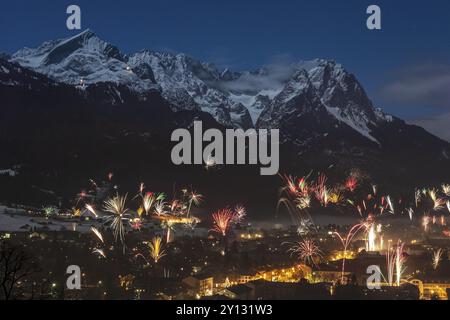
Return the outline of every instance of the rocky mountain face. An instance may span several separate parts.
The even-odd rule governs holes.
[[[209,114],[199,111],[187,111],[173,112],[170,105],[156,89],[137,95],[125,85],[108,82],[95,83],[83,88],[54,81],[46,76],[0,58],[0,149],[2,153],[0,160],[0,170],[14,168],[18,174],[12,177],[0,174],[0,201],[16,201],[20,203],[40,203],[50,198],[54,204],[56,196],[69,196],[91,179],[108,172],[123,172],[125,182],[151,177],[152,181],[175,181],[176,168],[172,167],[170,160],[171,143],[170,135],[176,128],[187,127],[195,120],[201,120],[206,128],[219,126]],[[41,190],[53,190],[54,194],[50,194]]]

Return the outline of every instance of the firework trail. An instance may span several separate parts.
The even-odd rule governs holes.
[[[420,200],[421,202],[421,195],[422,197],[421,191],[420,189],[416,189],[415,192],[415,204],[417,208],[419,205]]]
[[[388,194],[388,196],[386,196],[386,201],[388,205],[389,209],[389,212],[393,214],[395,213],[393,203],[391,198]]]
[[[367,228],[367,224],[365,223],[360,223],[355,225],[350,229],[345,238],[344,238],[337,232],[332,233],[337,236],[341,243],[343,247],[344,255],[342,263],[341,283],[345,282],[344,281],[345,263],[345,259],[347,252],[349,246],[358,232],[362,230]]]
[[[175,230],[174,229],[175,224],[174,221],[173,221],[169,219],[165,219],[161,222],[161,226],[162,228],[167,230],[166,237],[166,243],[170,243],[171,239],[171,231]]]
[[[397,286],[400,286],[402,276],[406,268],[404,267],[404,263],[406,260],[406,255],[403,251],[404,245],[404,243],[400,243],[397,245],[395,259],[396,276],[396,280]]]
[[[397,245],[392,249],[389,244],[386,254],[387,272],[387,279],[385,278],[386,282],[391,286],[395,285],[400,287],[402,276],[405,270],[404,264],[406,260],[406,255],[403,250],[404,248],[404,243],[398,241]]]
[[[179,211],[180,204],[178,200],[176,199],[172,200],[172,201],[170,205],[170,211],[174,213],[178,213]]]
[[[96,229],[96,228],[92,226],[91,229],[91,230],[102,243],[104,243],[104,240],[102,235],[98,229]]]
[[[395,262],[395,251],[394,254],[391,250],[390,245],[389,243],[388,248],[386,255],[387,279],[385,279],[389,286],[393,286],[394,282]]]
[[[414,212],[413,208],[410,208],[407,210],[410,221],[413,221],[413,218]]]
[[[317,180],[317,182],[315,188],[315,194],[317,199],[321,204],[321,205],[325,207],[328,205],[329,201],[329,191],[327,186],[326,185],[327,178],[325,174],[320,174]]]
[[[105,258],[106,258],[106,256],[103,250],[98,248],[95,248],[92,252],[92,253],[97,254],[102,257]]]
[[[442,259],[443,251],[442,249],[439,249],[433,252],[432,261],[433,269],[436,270],[438,268],[440,263]]]
[[[377,185],[372,185],[372,191],[374,196],[378,195],[377,194]]]
[[[375,225],[376,224],[372,223],[369,228],[368,233],[366,248],[367,251],[376,251],[376,236]]]
[[[86,204],[85,206],[86,210],[87,210],[93,214],[97,219],[98,217],[98,216],[95,210],[92,205]]]
[[[210,230],[213,231],[225,236],[228,229],[230,225],[232,219],[234,215],[232,211],[228,209],[222,209],[212,214],[212,216],[214,223],[213,229]]]
[[[83,200],[87,195],[87,194],[83,189],[77,196],[77,201],[75,205],[76,206],[78,206],[79,202]]]
[[[431,222],[431,217],[427,215],[424,215],[422,221],[422,225],[424,229],[425,233],[426,232],[429,230],[429,226]]]

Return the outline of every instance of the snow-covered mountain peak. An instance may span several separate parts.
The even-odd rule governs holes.
[[[139,93],[157,88],[156,87],[150,70],[139,70],[141,74],[137,75],[126,62],[127,58],[120,52],[118,48],[102,40],[98,37],[91,30],[87,30],[77,35],[69,38],[53,41],[49,41],[34,49],[26,48],[19,51],[12,56],[10,61],[18,63],[23,66],[46,75],[57,81],[73,85],[84,86],[102,82],[109,82],[128,85],[127,86]]]
[[[300,70],[295,73],[291,79],[286,85],[282,92],[279,94],[283,96],[283,101],[285,102],[290,100],[291,98],[296,96],[302,93],[306,90],[310,90],[311,88],[311,82],[308,76],[308,73],[304,70]]]
[[[213,83],[219,80],[221,73],[211,64],[203,63],[185,54],[176,54],[156,52],[148,50],[144,50],[129,57],[128,64],[134,69],[147,65],[152,69],[156,82],[161,88],[163,96],[171,103],[174,111],[185,110],[200,110],[210,113],[216,120],[225,125],[245,128],[252,127],[253,123],[246,108],[238,102],[230,100],[226,93],[214,86]]]
[[[262,114],[275,118],[277,112],[297,112],[300,116],[305,110],[305,106],[314,109],[326,109],[330,115],[340,122],[344,122],[361,134],[372,140],[371,128],[381,121],[388,121],[389,117],[380,110],[375,112],[373,105],[362,87],[354,76],[345,70],[342,65],[331,60],[317,59],[286,64],[271,64],[255,70],[235,72],[229,69],[221,70],[211,63],[202,62],[186,54],[178,54],[145,50],[126,56],[116,47],[102,40],[93,31],[87,30],[77,35],[66,39],[49,41],[34,49],[24,48],[13,55],[10,60],[47,76],[56,81],[83,87],[102,82],[114,83],[126,86],[143,97],[145,91],[159,89],[164,98],[170,102],[173,111],[188,110],[199,110],[209,113],[219,122],[227,126],[247,128],[255,126]]]

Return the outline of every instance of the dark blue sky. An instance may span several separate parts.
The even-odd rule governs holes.
[[[238,69],[255,68],[281,59],[290,60],[319,58],[330,58],[342,63],[359,78],[376,104],[397,115],[410,119],[441,114],[450,113],[450,104],[447,95],[429,101],[425,98],[430,95],[419,83],[410,84],[410,79],[425,76],[431,84],[450,75],[450,2],[445,0],[424,1],[412,0],[347,0],[343,1],[329,0],[284,0],[272,1],[250,0],[129,0],[125,1],[89,0],[61,0],[31,1],[15,0],[2,2],[0,14],[0,51],[11,53],[24,46],[33,47],[46,40],[74,35],[76,31],[68,31],[65,26],[66,8],[69,4],[79,4],[82,10],[82,29],[89,28],[105,40],[116,45],[124,52],[132,52],[145,48],[188,53],[199,59]],[[382,31],[370,31],[366,29],[366,7],[371,4],[378,4],[382,10]],[[418,98],[410,94],[410,90],[421,92]],[[434,70],[431,75],[427,66]]]

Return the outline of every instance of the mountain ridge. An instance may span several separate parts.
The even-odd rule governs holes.
[[[202,121],[204,128],[227,129],[210,114],[199,109],[173,110],[173,105],[156,89],[137,94],[133,89],[123,83],[99,82],[86,85],[72,85],[56,81],[42,74],[0,58],[0,94],[2,101],[0,112],[0,149],[4,151],[0,160],[0,169],[17,168],[15,177],[0,176],[0,200],[41,204],[43,200],[58,204],[59,198],[68,199],[88,180],[110,172],[117,174],[117,183],[132,188],[136,181],[150,181],[154,189],[171,191],[173,181],[185,186],[194,183],[198,190],[208,190],[209,199],[215,204],[228,198],[236,199],[258,209],[263,209],[276,203],[276,194],[280,182],[277,176],[261,177],[257,166],[226,166],[207,171],[203,166],[174,166],[170,159],[171,148],[170,135],[176,128],[190,128],[194,120]],[[370,121],[374,122],[371,133],[376,142],[366,137],[330,113],[309,75],[308,70],[299,70],[289,78],[289,83],[271,99],[267,99],[256,128],[280,127],[280,174],[289,173],[297,175],[307,174],[311,169],[330,172],[330,168],[342,178],[356,168],[373,177],[373,181],[380,184],[401,185],[406,187],[442,183],[450,178],[449,144],[435,137],[419,127],[406,125],[404,121],[379,113],[375,108]],[[49,199],[40,189],[55,191],[58,198]],[[344,95],[344,103],[355,100]]]
[[[218,123],[226,127],[249,129],[280,128],[282,142],[290,146],[289,151],[295,155],[302,155],[313,149],[326,150],[328,154],[342,154],[343,150],[352,150],[355,154],[391,152],[408,145],[410,154],[423,150],[438,159],[446,159],[450,151],[450,144],[430,134],[420,133],[418,129],[374,106],[364,89],[355,76],[334,60],[317,59],[292,63],[284,66],[268,65],[256,70],[246,71],[221,70],[210,63],[201,62],[185,54],[164,53],[146,49],[127,55],[122,54],[118,48],[102,40],[89,29],[77,35],[66,39],[48,41],[34,49],[25,48],[10,56],[9,61],[58,81],[88,92],[90,87],[101,87],[105,89],[100,96],[98,90],[94,90],[101,100],[112,105],[126,105],[127,99],[145,101],[148,92],[159,91],[173,112],[189,111],[209,113]],[[414,140],[408,138],[405,132],[411,132],[418,137]],[[399,145],[393,148],[391,141],[396,141]],[[387,131],[392,136],[385,136]]]
[[[319,59],[294,63],[281,72],[275,68],[263,67],[258,70],[237,72],[229,69],[220,70],[210,63],[201,62],[185,54],[178,54],[159,52],[146,49],[127,55],[122,54],[118,48],[100,39],[95,33],[88,29],[77,35],[69,38],[44,42],[41,46],[34,49],[25,48],[13,54],[10,60],[28,68],[47,75],[54,80],[73,85],[89,85],[99,82],[114,82],[126,85],[139,94],[148,90],[159,89],[172,106],[172,110],[202,110],[209,113],[223,125],[247,129],[255,126],[261,113],[290,80],[297,70],[306,70],[311,78],[316,81],[321,72],[335,73],[339,76],[350,78],[357,84],[357,79],[334,61]],[[328,75],[327,79],[322,79],[322,83],[316,83],[316,89],[329,98],[327,102],[335,102],[337,95],[330,91],[330,82],[334,85],[340,81]],[[353,126],[359,133],[367,135],[367,125],[358,123]],[[370,113],[371,103],[366,101],[368,108],[363,112]],[[344,117],[331,110],[332,114],[342,120]],[[355,113],[349,113],[354,119],[350,122],[355,122]],[[324,87],[324,81],[329,82]]]

